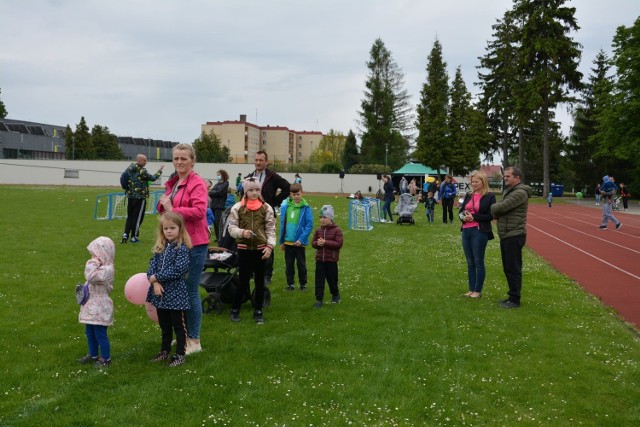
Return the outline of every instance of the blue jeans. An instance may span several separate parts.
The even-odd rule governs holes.
[[[462,245],[466,260],[468,269],[468,279],[469,291],[481,293],[482,291],[485,278],[485,252],[489,236],[488,233],[481,232],[477,227],[462,228]]]
[[[190,262],[188,276],[186,280],[186,286],[190,305],[190,309],[186,311],[187,331],[187,337],[199,340],[202,315],[202,307],[199,294],[199,290],[200,276],[203,270],[207,254],[208,244],[194,246],[190,252]]]
[[[110,344],[107,332],[107,326],[99,325],[85,324],[85,332],[87,337],[89,354],[92,357],[98,357],[100,348],[101,357],[105,360],[110,360]]]
[[[393,221],[392,213],[390,208],[392,201],[388,200],[390,201],[385,200],[383,206],[383,217],[385,220],[388,213],[389,219],[391,221]]]

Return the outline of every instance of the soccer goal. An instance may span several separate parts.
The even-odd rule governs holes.
[[[94,212],[94,220],[100,220],[125,219],[127,216],[127,200],[126,193],[122,192],[97,195]],[[156,214],[157,210],[156,207],[160,198],[164,192],[162,191],[155,191],[149,194],[146,207],[145,214]]]
[[[351,200],[349,203],[348,226],[351,230],[369,231],[373,229],[371,222],[371,205],[365,201],[362,202],[358,200]]]

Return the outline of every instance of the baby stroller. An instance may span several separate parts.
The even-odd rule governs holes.
[[[223,213],[220,223],[220,230],[219,247],[209,247],[207,259],[205,261],[204,270],[200,277],[200,286],[206,290],[207,294],[202,301],[202,305],[203,313],[208,314],[214,311],[219,315],[222,311],[225,304],[231,304],[237,287],[239,283],[237,246],[235,240],[228,232],[228,224],[231,208],[227,208]],[[271,301],[270,290],[265,288],[263,308],[267,308]],[[251,296],[253,302],[255,289]]]
[[[417,207],[417,202],[415,198],[409,193],[405,193],[400,195],[399,200],[397,207],[398,215],[397,224],[405,224],[403,223],[415,224],[413,217],[413,213]]]

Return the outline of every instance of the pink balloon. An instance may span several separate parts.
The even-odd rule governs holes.
[[[146,307],[146,312],[149,318],[156,323],[159,323],[156,307],[152,304],[148,302],[145,303]]]
[[[132,303],[140,305],[145,303],[148,290],[150,286],[146,273],[137,273],[129,278],[125,285],[124,289],[124,293],[127,300]]]

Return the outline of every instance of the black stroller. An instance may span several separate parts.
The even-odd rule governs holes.
[[[219,242],[217,247],[209,247],[207,259],[205,261],[204,269],[200,277],[200,286],[206,290],[207,294],[202,301],[202,305],[203,313],[208,314],[214,311],[218,314],[222,312],[225,304],[231,304],[239,282],[237,260],[237,246],[234,238],[232,238],[228,232],[228,221],[231,208],[227,208],[224,212],[220,222]],[[270,290],[265,288],[263,308],[267,308],[270,304],[271,300]],[[252,302],[254,298],[255,288],[251,296]]]

